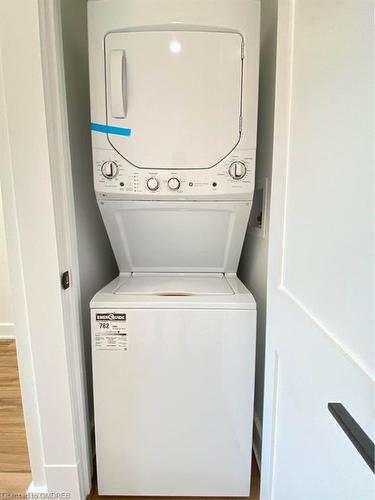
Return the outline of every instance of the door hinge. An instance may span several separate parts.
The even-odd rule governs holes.
[[[62,273],[61,278],[61,285],[64,290],[68,289],[70,286],[70,276],[69,271],[66,271]]]
[[[243,61],[244,57],[244,42],[242,39],[241,46],[241,58]]]
[[[242,116],[240,116],[239,119],[239,130],[241,133],[242,129]]]

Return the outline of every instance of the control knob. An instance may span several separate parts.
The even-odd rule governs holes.
[[[159,182],[156,178],[152,177],[147,180],[147,185],[148,189],[152,191],[156,191],[157,190],[159,186]]]
[[[245,175],[247,170],[245,165],[242,161],[236,161],[232,163],[231,164],[229,168],[229,173],[232,178],[236,180],[238,180],[242,179]]]
[[[119,169],[118,165],[116,162],[112,161],[107,161],[102,164],[101,171],[103,176],[108,179],[112,179],[116,177],[118,173]]]
[[[173,177],[168,180],[168,187],[172,190],[178,190],[180,186],[180,182],[177,178]]]

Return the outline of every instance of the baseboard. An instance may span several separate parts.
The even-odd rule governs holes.
[[[80,477],[79,464],[68,465],[68,464],[61,465],[45,465],[45,471],[49,493],[51,495],[52,493],[57,494],[57,493],[71,495],[66,498],[77,499],[86,498],[86,493],[83,497],[80,490]]]
[[[64,465],[45,465],[44,470],[45,468],[46,485],[42,485],[38,486],[31,483],[27,491],[31,498],[38,500],[39,499],[46,499],[48,494],[48,498],[69,498],[72,500],[80,500],[86,497],[88,492],[81,492],[79,474],[79,464],[68,465],[62,464]]]
[[[259,471],[261,467],[261,455],[262,433],[262,424],[259,417],[256,413],[254,413],[254,417],[253,438],[253,448],[254,454],[258,465]]]
[[[14,323],[1,323],[0,321],[0,340],[1,338],[8,339],[13,339],[15,338],[15,334]]]
[[[48,491],[46,486],[37,486],[32,482],[29,486],[26,493],[26,494],[30,496],[25,497],[28,498],[33,498],[38,499],[39,495],[44,495],[48,494]]]

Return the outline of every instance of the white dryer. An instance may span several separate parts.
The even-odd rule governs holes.
[[[96,450],[99,494],[108,495],[198,496],[248,496],[250,483],[256,323],[256,307],[253,297],[236,276],[254,191],[259,37],[259,2],[255,0],[172,0],[91,0],[88,4],[92,134],[95,192],[121,275],[95,295],[91,302]]]

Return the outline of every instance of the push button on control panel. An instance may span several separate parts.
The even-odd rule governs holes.
[[[147,185],[148,189],[152,191],[156,191],[158,189],[159,185],[159,183],[157,179],[153,177],[152,177],[147,180]]]
[[[180,181],[177,178],[173,177],[168,180],[168,186],[171,190],[175,190],[179,189],[180,185]]]
[[[246,171],[246,167],[244,163],[240,161],[234,161],[229,167],[229,173],[232,178],[238,180],[242,179],[245,175],[247,170]]]
[[[108,179],[112,179],[116,177],[118,173],[119,169],[119,168],[116,162],[112,161],[107,161],[102,164],[101,171],[103,176]]]

